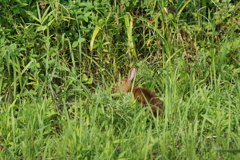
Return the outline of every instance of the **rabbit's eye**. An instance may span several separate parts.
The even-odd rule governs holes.
[[[124,83],[122,82],[121,80],[120,84]]]

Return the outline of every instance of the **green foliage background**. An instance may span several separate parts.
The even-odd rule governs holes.
[[[131,0],[90,0],[86,1],[74,0],[0,0],[0,114],[0,156],[6,159],[66,159],[215,159],[220,155],[227,159],[239,159],[240,137],[239,117],[240,91],[239,77],[240,73],[240,2],[232,0],[202,0],[161,0]],[[119,74],[126,75],[130,67],[140,67],[136,80],[137,85],[155,90],[164,103],[165,111],[163,115],[155,119],[138,104],[136,104],[131,94],[124,96],[111,95],[111,85],[120,79]]]

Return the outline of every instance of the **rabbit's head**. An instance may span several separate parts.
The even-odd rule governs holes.
[[[115,84],[113,90],[113,92],[130,92],[132,88],[133,80],[136,74],[137,70],[137,68],[132,68],[129,70],[128,77],[128,78],[123,79]]]

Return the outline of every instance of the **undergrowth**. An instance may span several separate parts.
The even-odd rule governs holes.
[[[37,1],[27,0],[0,1],[0,114],[0,156],[4,159],[216,159],[221,157],[225,159],[239,159],[240,145],[239,109],[240,99],[239,65],[240,59],[239,47],[240,43],[239,31],[240,21],[240,3],[236,1],[192,1],[188,0],[160,1],[152,0],[114,1],[83,1],[41,0]],[[150,89],[164,102],[164,112],[157,118],[151,115],[149,106],[144,108],[140,104],[136,103],[132,94],[128,93],[122,95],[111,93],[113,83],[126,76],[130,67],[138,67],[135,85]]]

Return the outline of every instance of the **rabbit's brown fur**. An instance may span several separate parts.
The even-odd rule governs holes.
[[[128,75],[128,78],[121,80],[119,83],[115,84],[114,89],[113,91],[116,92],[118,91],[123,92],[130,92],[131,90],[131,88],[135,99],[144,106],[148,106],[149,104],[153,106],[152,108],[151,108],[154,115],[156,116],[161,112],[163,108],[163,104],[161,100],[160,99],[156,97],[155,93],[147,89],[138,87],[134,87],[133,90],[132,87],[132,83],[134,78],[137,71],[137,68],[131,68]]]

